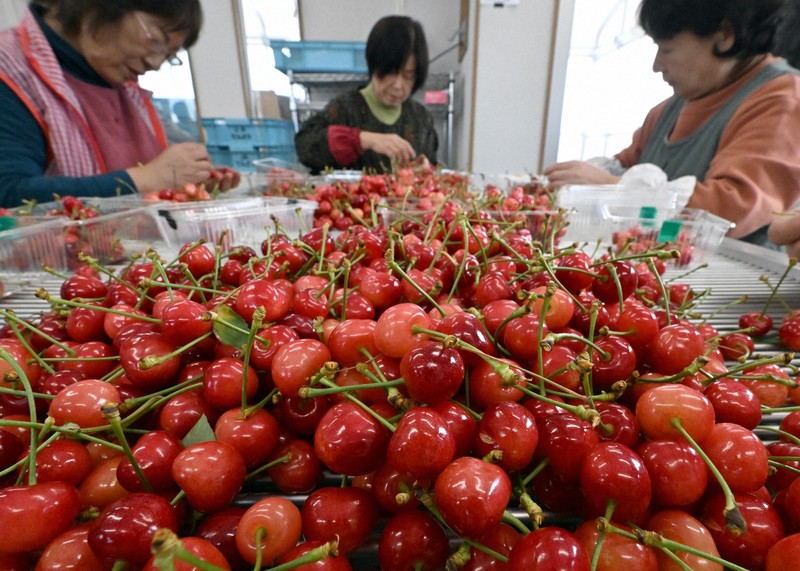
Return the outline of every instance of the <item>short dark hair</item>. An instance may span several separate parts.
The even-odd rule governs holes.
[[[780,21],[784,0],[642,0],[639,9],[639,23],[647,34],[657,41],[670,39],[682,32],[691,32],[701,37],[707,37],[730,25],[736,38],[733,46],[725,52],[715,51],[717,57],[745,59],[750,56],[768,53],[772,48],[776,30]]]
[[[423,86],[427,78],[429,63],[429,52],[423,28],[419,22],[406,16],[388,16],[379,20],[373,27],[368,37],[365,54],[370,76],[375,75],[381,77],[400,71],[411,55],[415,56],[416,62],[416,75],[412,93],[416,91]]]
[[[92,30],[104,24],[110,24],[118,22],[128,13],[135,11],[145,12],[156,16],[168,23],[167,32],[186,32],[187,36],[182,47],[187,48],[197,42],[203,19],[200,0],[35,0],[35,4],[39,5],[52,12],[67,34],[74,35],[79,34],[83,21],[88,21]]]

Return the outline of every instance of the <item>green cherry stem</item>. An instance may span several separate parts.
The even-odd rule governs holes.
[[[138,464],[129,445],[121,424],[119,406],[115,403],[106,403],[101,406],[101,411],[104,417],[109,423],[115,436],[119,442],[125,456],[131,463],[136,474],[146,491],[152,493],[154,490]]]
[[[32,388],[29,380],[26,374],[17,361],[4,349],[0,347],[0,358],[4,361],[13,369],[23,386],[25,391],[29,414],[29,418],[33,419],[37,418],[35,401]],[[36,453],[31,453],[28,458],[29,462],[29,484],[36,484]],[[30,430],[30,450],[34,452],[37,448],[37,432],[34,430]]]
[[[682,434],[682,435],[697,452],[701,457],[711,473],[717,481],[721,488],[725,498],[725,507],[722,514],[725,516],[726,525],[731,533],[738,535],[743,535],[746,531],[746,524],[735,502],[734,496],[732,491],[722,475],[708,456],[688,432],[684,428],[679,418],[675,417],[670,420],[670,424]]]
[[[154,557],[154,565],[161,571],[175,571],[175,559],[187,563],[200,571],[224,571],[224,569],[202,560],[186,549],[178,536],[171,530],[167,528],[160,528],[154,534],[151,543],[151,551]]]

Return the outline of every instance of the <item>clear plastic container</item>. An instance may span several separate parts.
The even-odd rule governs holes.
[[[202,239],[212,244],[220,244],[224,249],[237,244],[257,248],[278,225],[291,236],[297,236],[312,228],[313,216],[317,203],[313,201],[289,198],[256,196],[220,201],[193,203],[154,204],[149,208],[160,229],[168,252],[173,253],[185,244],[195,242]]]

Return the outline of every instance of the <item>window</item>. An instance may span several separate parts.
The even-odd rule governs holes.
[[[558,160],[586,159],[596,156],[610,156],[629,145],[633,131],[641,125],[647,112],[659,102],[671,95],[671,88],[651,69],[656,47],[637,24],[637,11],[640,0],[575,0],[574,12],[559,140]]]
[[[274,55],[269,43],[270,39],[294,41],[300,40],[300,29],[297,0],[240,0],[243,18],[247,52],[248,68],[251,86],[254,91],[272,91],[279,95],[289,96],[291,87],[287,76],[275,68]]]

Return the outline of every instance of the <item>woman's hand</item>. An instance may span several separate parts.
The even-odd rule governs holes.
[[[800,260],[800,210],[790,210],[779,214],[771,224],[768,230],[768,237],[771,242],[778,245],[782,245],[786,247],[786,251],[789,256]]]
[[[362,149],[371,151],[388,156],[390,159],[399,163],[412,162],[416,157],[416,152],[410,143],[396,134],[387,134],[365,131],[361,131],[360,136],[360,142]]]
[[[569,184],[614,184],[618,182],[620,178],[611,174],[606,170],[584,161],[568,161],[566,162],[556,163],[545,169],[543,173],[548,178],[548,187],[555,188]]]
[[[191,142],[172,144],[149,163],[127,169],[139,193],[156,192],[168,188],[178,188],[190,183],[200,183],[206,181],[211,174],[212,166],[206,147],[202,144]]]

